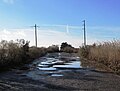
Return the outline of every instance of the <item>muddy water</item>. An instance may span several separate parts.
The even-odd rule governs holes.
[[[40,58],[34,62],[31,66],[31,69],[33,66],[33,68],[29,73],[28,71],[27,76],[32,77],[34,79],[45,79],[43,78],[51,76],[56,77],[60,77],[65,75],[61,73],[66,72],[67,72],[80,69],[81,68],[82,68],[80,60],[80,58],[74,54],[64,53],[51,53],[49,54],[48,54],[44,57]]]

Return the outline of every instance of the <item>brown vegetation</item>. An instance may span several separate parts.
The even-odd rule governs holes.
[[[78,49],[73,47],[72,46],[72,45],[66,43],[68,42],[63,42],[61,45],[60,51],[62,52],[71,53],[77,53],[78,51]]]
[[[42,48],[30,47],[29,50],[29,55],[30,59],[35,59],[45,55],[47,52],[47,48],[41,47]]]
[[[30,47],[29,49],[29,41],[25,41],[24,39],[20,39],[20,40],[13,41],[9,41],[3,40],[0,42],[0,71],[7,70],[10,68],[15,68],[30,62],[31,61],[35,60],[34,59],[44,55],[47,53],[46,48],[42,48]]]
[[[51,53],[55,52],[59,52],[59,46],[57,45],[51,45],[53,46],[49,46],[47,49],[47,52]]]
[[[20,39],[19,41],[18,39],[15,41],[11,41],[13,40],[9,41],[3,40],[0,42],[0,71],[7,70],[9,69],[18,67],[25,64],[29,63],[35,59],[39,58],[39,57],[43,56],[48,53],[59,52],[59,46],[55,45],[49,46],[48,48],[42,47],[29,47],[29,41],[25,41],[24,39]],[[69,49],[68,45],[65,49],[64,47],[64,52],[74,52],[75,49],[71,47]]]
[[[93,44],[92,46],[81,47],[80,49],[80,53],[79,51],[81,58],[85,58],[89,60],[95,61],[99,63],[103,63],[101,64],[105,65],[111,69],[116,73],[120,74],[120,41],[118,40],[113,40],[115,41],[101,43],[97,44]]]
[[[17,40],[17,42],[11,41],[7,42],[9,41],[2,40],[0,43],[0,70],[5,69],[6,69],[13,66],[14,65],[16,65],[24,63],[24,60],[26,60],[28,55],[27,56],[28,48],[29,47],[27,47],[29,43],[26,41],[26,44],[24,40]]]

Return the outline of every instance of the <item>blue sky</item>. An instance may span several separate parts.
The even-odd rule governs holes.
[[[82,20],[86,19],[87,39],[88,45],[97,41],[111,40],[115,38],[115,39],[119,39],[120,33],[120,1],[118,0],[0,0],[0,32],[2,36],[1,39],[13,39],[18,37],[19,38],[26,38],[26,39],[31,41],[31,45],[34,45],[34,39],[33,32],[29,33],[32,29],[29,27],[35,24],[35,23],[40,26],[38,35],[40,36],[38,42],[39,42],[39,40],[45,41],[38,44],[40,45],[38,46],[43,46],[52,45],[53,43],[58,44],[61,42],[66,41],[72,44],[77,47],[82,44],[82,33],[83,35],[82,28]],[[8,38],[6,37],[10,36],[7,34],[13,34],[16,33],[23,34],[24,36],[20,35],[20,37],[17,36],[13,38],[12,36]],[[70,31],[67,31],[66,25],[68,25],[68,30]],[[50,25],[48,26],[44,26],[43,28],[43,25]],[[33,36],[32,39],[30,36]],[[53,32],[55,33],[51,33],[51,31]],[[59,38],[57,38],[58,36],[59,34]],[[59,39],[60,41],[59,43],[58,41]],[[56,25],[58,26],[53,26]]]

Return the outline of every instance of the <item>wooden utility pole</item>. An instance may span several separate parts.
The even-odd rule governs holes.
[[[84,30],[83,36],[84,42],[84,46],[86,46],[86,23],[84,19],[83,22],[83,32]]]
[[[35,23],[35,26],[33,26],[35,29],[35,45],[37,48],[37,27],[38,27]]]

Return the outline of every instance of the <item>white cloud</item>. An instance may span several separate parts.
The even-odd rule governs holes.
[[[38,46],[43,46],[47,47],[53,44],[58,45],[59,45],[63,42],[67,42],[75,47],[78,47],[82,45],[83,41],[83,34],[82,36],[83,32],[82,31],[78,33],[77,31],[76,33],[80,35],[75,35],[74,33],[76,32],[73,32],[77,30],[69,30],[69,34],[65,31],[56,28],[52,29],[48,28],[49,29],[40,29],[36,30],[38,31]],[[100,41],[111,40],[114,36],[115,38],[117,37],[119,38],[117,35],[109,35],[109,32],[107,31],[112,31],[112,33],[113,34],[114,34],[113,32],[118,32],[118,34],[119,36],[119,28],[120,30],[119,26],[118,28],[112,28],[108,27],[110,28],[104,27],[87,27],[87,44],[94,44],[92,43]],[[30,46],[34,46],[35,44],[34,33],[34,29],[30,28],[31,29],[6,29],[0,30],[0,36],[1,34],[0,39],[3,40],[1,39],[6,40],[11,40],[22,39],[29,40],[30,42]],[[106,38],[106,36],[113,36],[110,38]],[[100,33],[105,32],[105,34],[102,34]],[[107,33],[105,31],[106,29]],[[98,31],[95,30],[100,30]],[[101,30],[103,31],[100,31]]]
[[[26,36],[26,35],[23,30],[11,30],[13,31],[5,29],[1,31],[0,32],[0,36],[1,34],[0,39],[3,40],[10,40],[21,39]]]
[[[79,47],[82,43],[82,39],[81,37],[77,37],[70,35],[69,35],[65,32],[67,31],[63,32],[55,30],[51,30],[50,29],[46,30],[38,30],[38,46],[42,47],[41,46],[47,47],[53,44],[58,45],[59,45],[63,42],[67,42],[75,47]],[[30,46],[34,46],[35,44],[34,34],[34,30],[32,29],[3,29],[5,30],[0,30],[0,36],[1,34],[0,39],[3,40],[9,40],[7,41],[11,40],[22,39],[29,40],[30,42]]]
[[[10,4],[14,4],[16,0],[3,0],[4,3]]]
[[[12,33],[10,33],[10,32],[5,29],[4,28],[3,33],[7,35]]]

